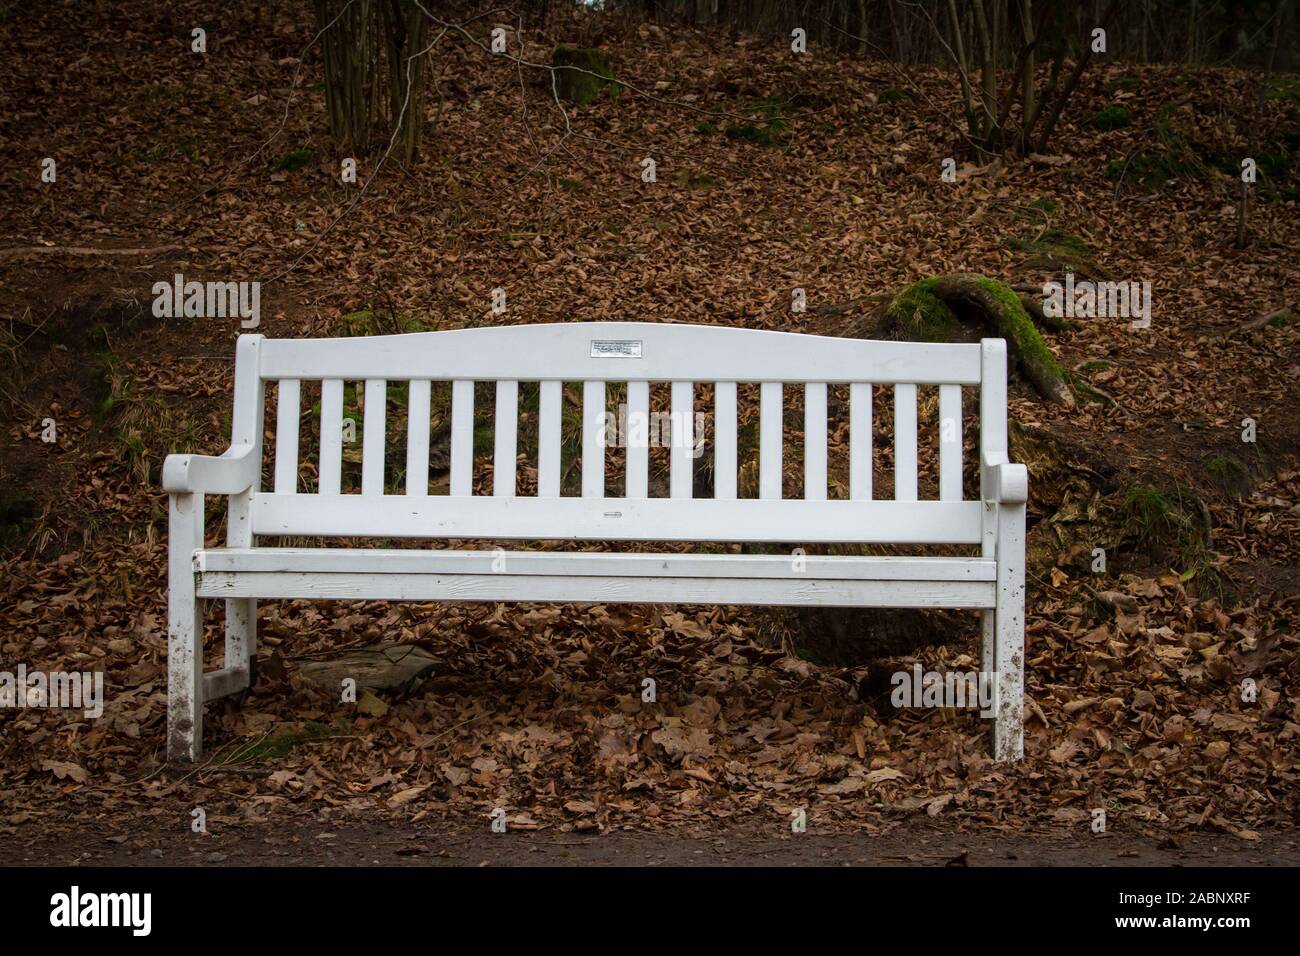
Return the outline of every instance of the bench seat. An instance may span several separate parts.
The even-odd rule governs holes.
[[[606,603],[697,603],[701,604],[985,609],[995,607],[996,562],[990,559],[947,557],[887,557],[495,551],[475,550],[220,548],[195,552],[198,598],[368,599]]]

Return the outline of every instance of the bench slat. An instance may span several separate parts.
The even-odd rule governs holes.
[[[670,497],[679,499],[691,498],[693,494],[693,471],[694,387],[692,382],[673,382],[671,386],[671,442],[670,465]]]
[[[561,492],[562,397],[563,383],[556,381],[547,381],[539,383],[538,471],[538,496],[543,497],[559,497]]]
[[[962,501],[962,426],[961,387],[956,385],[940,385],[939,391],[940,461],[940,500]]]
[[[987,582],[873,581],[829,580],[780,580],[735,578],[615,577],[548,575],[517,577],[491,573],[438,575],[408,574],[289,573],[203,574],[196,593],[203,598],[259,597],[293,599],[501,601],[544,602],[714,604],[734,605],[976,609],[993,606],[995,584]]]
[[[872,499],[872,452],[873,444],[872,385],[867,383],[853,383],[850,387],[850,494],[851,500],[868,501]]]
[[[805,483],[804,496],[806,500],[826,500],[827,493],[827,385],[823,383],[806,383],[805,390],[804,454]]]
[[[760,484],[759,495],[760,499],[775,500],[782,498],[783,414],[783,385],[779,382],[763,382],[760,391]]]
[[[715,394],[714,435],[715,455],[714,482],[715,498],[722,500],[735,499],[737,495],[737,383],[727,381],[721,381],[714,384]]]
[[[431,392],[431,384],[429,380],[417,379],[409,382],[408,428],[406,470],[406,492],[407,496],[424,497],[428,492]]]
[[[473,486],[474,434],[474,382],[470,380],[455,380],[452,387],[452,417],[450,475],[450,494],[459,497],[472,496]]]
[[[341,484],[343,410],[343,380],[335,378],[323,380],[321,386],[321,408],[319,474],[318,488],[321,494],[334,495],[339,493]]]
[[[621,553],[472,550],[458,549],[274,548],[214,548],[196,552],[195,569],[201,572],[480,573],[514,575],[559,574],[593,576],[723,577],[870,580],[996,581],[996,562],[985,558],[805,555],[796,564],[791,555],[737,554]]]
[[[606,389],[604,381],[585,381],[583,390],[582,489],[582,496],[586,498],[603,498],[605,494],[605,423]]]
[[[745,541],[876,543],[979,543],[983,505],[979,502],[939,502],[759,500],[580,498],[516,498],[430,496],[420,500],[397,496],[366,498],[349,495],[317,496],[312,495],[280,496],[262,493],[254,501],[254,532],[263,535],[294,535],[562,540]]]
[[[648,469],[649,465],[648,450],[649,407],[650,387],[649,382],[628,382],[626,458],[625,495],[630,498],[648,498]]]
[[[362,470],[362,494],[372,496],[382,495],[384,491],[387,383],[384,379],[369,379],[365,381],[364,400],[364,424]]]
[[[895,500],[902,502],[914,502],[918,499],[917,486],[917,386],[913,384],[896,384],[895,389]]]
[[[518,406],[518,382],[513,380],[499,380],[496,384],[496,406],[495,411],[493,492],[495,496],[513,497],[516,493],[516,473]]]
[[[293,379],[279,381],[277,403],[277,426],[276,430],[274,491],[278,494],[297,494],[299,436],[300,428],[300,381]]]

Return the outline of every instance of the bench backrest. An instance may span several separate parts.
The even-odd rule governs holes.
[[[1006,451],[1006,359],[1003,339],[988,339],[978,344],[935,344],[859,340],[713,326],[600,322],[512,326],[370,337],[298,340],[241,335],[237,352],[233,439],[261,447],[266,383],[278,383],[273,489],[254,488],[232,511],[253,534],[448,538],[705,541],[980,543],[983,505],[962,497],[962,387],[980,390],[980,447],[986,460]],[[648,497],[648,452],[641,441],[627,447],[624,497],[606,495],[605,393],[609,383],[625,383],[629,421],[649,411],[650,383],[670,383],[674,427],[690,428],[697,384],[713,385],[713,498],[693,498],[691,439],[673,442],[668,498]],[[827,386],[849,386],[849,498],[827,501]],[[872,495],[872,386],[892,386],[894,398],[894,498],[880,501]],[[737,387],[757,383],[760,393],[758,498],[737,495]],[[917,385],[938,386],[939,491],[937,500],[918,501]],[[451,382],[450,494],[429,495],[430,383]],[[475,383],[495,382],[494,494],[472,494]],[[804,413],[804,495],[782,499],[783,400],[789,386],[802,390]],[[581,496],[561,496],[561,415],[565,382],[582,382]],[[385,490],[385,420],[389,383],[409,383],[404,493]],[[516,496],[520,382],[538,382],[537,496]],[[345,381],[364,389],[360,493],[341,494]],[[302,382],[320,382],[318,482],[314,493],[300,492]]]

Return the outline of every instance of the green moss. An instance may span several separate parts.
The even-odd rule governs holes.
[[[695,131],[702,134],[709,135],[715,134],[719,131],[719,127],[715,124],[711,123],[703,122],[695,125]]]
[[[1004,337],[1011,341],[1021,363],[1031,363],[1045,370],[1049,370],[1058,378],[1062,377],[1056,360],[1022,304],[1017,293],[1004,283],[985,277],[979,277],[976,282],[1000,307],[1000,331]]]
[[[1300,102],[1300,74],[1279,74],[1270,78],[1266,98],[1275,100]]]
[[[1271,317],[1268,323],[1269,326],[1279,328],[1300,323],[1300,315],[1291,310],[1284,310]]]
[[[740,140],[766,147],[780,145],[789,124],[784,112],[785,102],[774,98],[754,100],[749,108],[765,118],[765,122],[758,124],[743,124],[728,126],[724,133],[727,137],[734,140]]]
[[[881,104],[887,104],[901,101],[909,98],[908,94],[895,88],[887,88],[878,95],[877,102]]]
[[[960,333],[961,327],[957,317],[951,308],[935,295],[934,290],[939,278],[934,277],[918,281],[905,289],[894,298],[887,307],[886,314],[902,331],[908,340],[932,342],[953,341]]]
[[[1098,113],[1094,120],[1095,127],[1102,131],[1112,131],[1129,126],[1131,122],[1131,111],[1123,107],[1112,106],[1104,109]]]
[[[1050,215],[1055,213],[1058,209],[1056,202],[1045,198],[1037,198],[1031,202],[1031,206],[1039,209]]]
[[[556,47],[553,56],[555,90],[559,97],[580,106],[585,106],[593,101],[607,88],[615,98],[622,92],[622,86],[616,81],[607,52],[597,48],[585,48],[561,45]]]
[[[1106,278],[1109,273],[1096,262],[1096,250],[1079,237],[1057,228],[1050,228],[1040,233],[1007,239],[1008,247],[1027,253],[1027,257],[1024,264],[1027,268],[1051,274],[1073,273],[1079,277],[1093,280]]]

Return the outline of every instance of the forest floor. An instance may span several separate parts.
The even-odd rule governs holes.
[[[93,25],[59,7],[11,10],[0,25],[0,400],[11,410],[0,451],[0,669],[103,671],[109,688],[104,715],[0,708],[0,861],[1294,862],[1300,736],[1300,106],[1294,82],[1273,89],[1254,118],[1256,76],[1231,70],[1099,64],[1087,73],[1049,155],[979,163],[945,117],[958,115],[953,75],[746,39],[606,22],[600,40],[629,88],[561,116],[544,73],[495,59],[450,34],[434,49],[438,73],[421,158],[407,170],[390,161],[341,184],[301,4],[102,3]],[[268,337],[380,333],[595,318],[712,323],[844,335],[878,302],[920,277],[970,272],[1039,285],[1069,269],[1153,284],[1152,326],[1093,319],[1047,338],[1081,387],[1075,407],[1044,404],[1017,380],[1010,417],[1063,450],[1051,467],[1031,464],[1026,759],[1013,767],[988,760],[988,727],[970,712],[896,712],[879,706],[873,680],[921,660],[928,669],[978,667],[978,622],[879,660],[767,639],[758,609],[262,603],[260,684],[207,710],[206,758],[196,769],[161,764],[165,716],[166,453],[225,449],[237,321],[154,318],[154,282],[186,279],[257,280]],[[303,679],[300,665],[381,641],[418,644],[438,662],[401,690],[373,696],[361,711]],[[1251,245],[1235,249],[1238,180],[1228,172],[1252,142],[1270,173],[1250,213]],[[205,808],[213,847],[187,842],[194,808]],[[497,807],[514,832],[503,852],[483,821]],[[832,495],[844,492],[841,432],[832,447]],[[189,53],[189,28],[205,21],[208,53]],[[1100,131],[1103,109],[1129,111],[1126,126]],[[208,536],[217,541],[225,508],[210,498]],[[220,612],[209,616],[210,655],[220,660]],[[552,41],[528,40],[527,59],[547,62]],[[1112,833],[1094,840],[1094,810],[1105,809]],[[809,834],[789,836],[790,815],[805,810]],[[57,159],[57,182],[40,183],[41,158]],[[508,293],[504,317],[491,315],[491,290]],[[1104,572],[1089,571],[1092,547],[1108,552]],[[809,309],[792,313],[791,290],[806,289]],[[944,182],[942,160],[957,157],[958,181]],[[922,461],[923,490],[934,486],[933,455]],[[657,182],[643,182],[642,159],[656,158]]]

